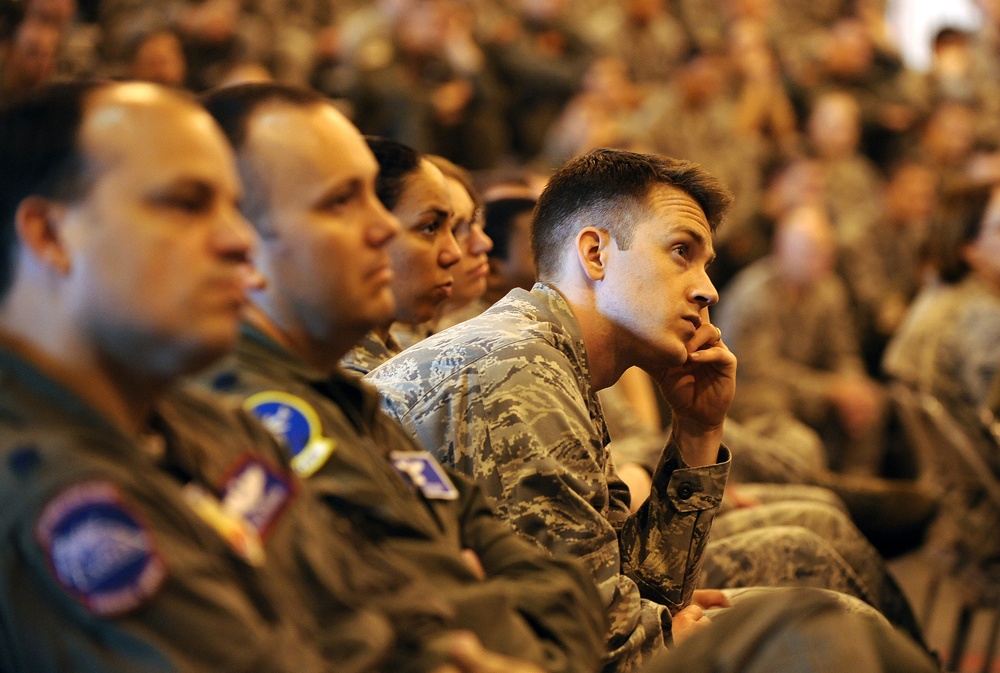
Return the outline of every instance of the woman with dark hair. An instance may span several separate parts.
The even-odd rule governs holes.
[[[381,202],[400,222],[402,230],[388,245],[393,277],[391,282],[396,308],[393,321],[370,332],[341,362],[347,369],[364,375],[403,349],[389,331],[394,321],[414,326],[428,321],[434,317],[441,303],[451,297],[455,279],[452,268],[461,260],[462,250],[455,238],[453,212],[448,184],[440,169],[425,157],[408,146],[389,139],[369,137],[367,141],[379,165],[379,174],[376,181],[376,192]]]
[[[473,185],[472,178],[466,170],[443,157],[432,155],[427,158],[441,170],[446,179],[453,207],[453,228],[455,236],[461,247],[462,257],[453,270],[455,278],[451,297],[441,304],[436,318],[428,331],[433,333],[479,314],[490,305],[481,301],[486,291],[490,267],[488,253],[493,249],[493,242],[484,230],[484,207],[482,199]]]

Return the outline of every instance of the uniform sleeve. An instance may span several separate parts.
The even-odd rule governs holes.
[[[672,596],[678,605],[682,597],[691,593],[699,555],[722,488],[712,501],[707,486],[680,509],[673,508],[678,499],[664,496],[635,516],[628,516],[620,479],[608,480],[605,470],[610,458],[580,393],[576,376],[569,362],[546,351],[545,366],[531,366],[536,354],[524,351],[497,359],[501,364],[485,371],[467,370],[421,406],[413,407],[404,419],[425,444],[451,454],[458,466],[472,475],[520,535],[557,555],[562,554],[581,560],[596,582],[611,624],[608,647],[613,658],[626,659],[661,648],[670,631],[670,616],[663,606],[643,600],[640,591],[661,580],[667,583],[652,592],[658,597]],[[666,492],[680,487],[670,479],[677,464],[666,460],[656,474]],[[634,543],[640,538],[649,537],[680,546],[677,552]],[[626,533],[627,559],[619,555],[619,532]],[[628,573],[638,571],[639,587]]]
[[[98,512],[96,503],[89,515],[85,499],[74,512],[72,502],[66,505],[65,521],[57,513],[50,525],[57,527],[48,542],[40,541],[36,512],[45,512],[46,502],[22,503],[21,511],[7,531],[0,552],[3,574],[0,580],[0,624],[4,642],[0,649],[0,668],[7,673],[47,673],[99,670],[104,672],[249,670],[278,673],[318,672],[329,670],[315,646],[275,612],[261,593],[255,591],[249,576],[233,572],[232,561],[206,551],[168,514],[124,493],[120,500]],[[103,481],[85,482],[105,487],[120,495],[119,489]],[[104,527],[114,542],[100,542],[100,527]]]
[[[731,463],[728,448],[720,447],[718,463],[693,469],[684,463],[676,443],[671,440],[667,445],[653,474],[653,483],[650,495],[637,512],[626,519],[619,533],[622,569],[637,583],[643,596],[669,607],[673,613],[689,604],[696,585],[712,523],[720,506]]]
[[[576,562],[564,557],[556,558],[517,536],[507,523],[498,519],[479,488],[462,475],[450,473],[460,493],[462,546],[476,552],[487,576],[487,581],[512,599],[515,607],[543,637],[548,671],[561,672],[596,670],[604,652],[607,626],[603,605],[590,575]]]

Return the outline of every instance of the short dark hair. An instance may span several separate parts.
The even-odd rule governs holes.
[[[14,280],[17,239],[15,220],[17,210],[22,202],[31,195],[65,202],[74,202],[87,195],[94,177],[88,169],[88,162],[79,146],[79,133],[85,114],[86,100],[96,90],[110,83],[103,81],[75,81],[47,85],[0,109],[0,215],[2,226],[0,237],[0,296],[6,295]]]
[[[977,238],[981,230],[986,211],[996,185],[990,184],[965,184],[950,187],[943,193],[936,217],[932,221],[924,246],[925,257],[936,271],[943,282],[951,284],[957,283],[967,276],[971,269],[963,257],[963,247]]]
[[[732,196],[722,183],[694,163],[658,155],[611,149],[599,149],[569,161],[552,176],[537,203],[531,231],[532,251],[539,279],[547,279],[555,274],[567,242],[584,226],[595,226],[608,231],[621,249],[627,249],[632,241],[636,224],[649,210],[649,193],[656,186],[672,186],[689,195],[702,209],[713,233],[721,223],[732,201]]]
[[[947,46],[959,44],[965,45],[971,41],[971,34],[967,31],[961,28],[953,26],[944,26],[935,33],[932,39],[932,45],[934,50]]]
[[[404,190],[406,177],[418,170],[423,156],[414,149],[402,143],[388,138],[376,136],[366,136],[365,140],[372,151],[379,166],[379,170],[375,187],[377,196],[387,210],[392,211],[396,206]]]
[[[297,107],[305,107],[317,104],[330,103],[329,99],[312,89],[273,82],[249,83],[212,89],[201,96],[200,100],[202,104],[219,125],[235,150],[239,152],[246,140],[248,120],[259,106],[273,102],[285,103]]]
[[[268,190],[259,185],[259,180],[241,152],[246,141],[249,120],[257,109],[266,104],[277,103],[302,108],[332,103],[329,99],[312,89],[273,82],[249,83],[213,89],[202,95],[200,99],[203,106],[219,125],[237,155],[237,161],[244,188],[244,195],[239,204],[243,214],[263,236],[268,234],[262,230],[261,218],[269,207]]]

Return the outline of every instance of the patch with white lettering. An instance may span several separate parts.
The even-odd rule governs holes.
[[[389,455],[395,468],[406,481],[418,489],[427,499],[452,500],[458,498],[458,491],[433,455],[425,451],[394,451]]]
[[[322,436],[322,424],[314,409],[302,398],[279,391],[265,391],[249,397],[244,403],[244,408],[255,415],[273,435],[286,444],[289,450],[291,466],[299,476],[305,478],[313,474],[324,465],[336,447],[335,440]]]
[[[257,531],[261,538],[265,539],[294,494],[294,487],[290,479],[273,466],[258,456],[247,454],[230,468],[220,490],[220,502],[223,511],[232,516],[241,518],[249,524]]]
[[[132,512],[115,485],[104,481],[78,483],[62,491],[45,505],[35,527],[36,539],[45,551],[50,569],[59,584],[98,617],[118,616],[134,610],[149,600],[163,584],[167,576],[167,569],[156,548],[151,530],[139,515]]]

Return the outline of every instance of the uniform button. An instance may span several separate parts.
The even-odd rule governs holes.
[[[36,446],[28,444],[20,446],[14,449],[8,458],[8,466],[12,473],[22,477],[27,475],[38,467],[41,463],[41,459]]]
[[[685,482],[680,484],[677,490],[678,497],[683,500],[690,498],[695,492],[694,486],[691,483]]]

